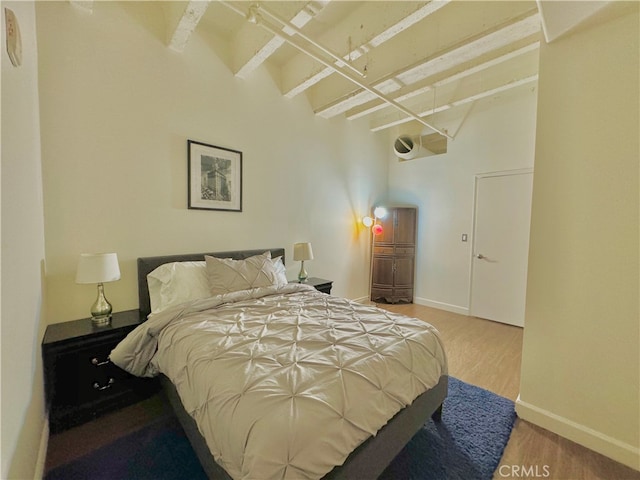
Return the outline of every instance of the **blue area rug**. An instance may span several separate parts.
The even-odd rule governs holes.
[[[511,432],[516,417],[513,402],[488,391],[449,377],[449,395],[445,401],[441,422],[428,421],[394,460],[380,478],[384,480],[458,480],[490,480],[499,462]],[[184,480],[206,480],[205,475],[183,431],[175,418],[169,417],[161,420],[75,461],[52,470],[46,476],[46,480]]]
[[[490,480],[499,463],[512,430],[516,417],[513,401],[449,376],[449,392],[444,404],[441,422],[428,421],[396,457],[379,479],[383,480],[411,479],[416,480]]]

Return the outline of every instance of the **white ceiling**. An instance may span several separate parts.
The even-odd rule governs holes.
[[[610,2],[574,2],[571,9],[544,6],[555,2],[529,1],[355,1],[333,0],[257,2],[215,0],[211,1],[141,2],[139,7],[164,19],[167,47],[183,53],[193,34],[201,35],[237,78],[249,78],[258,67],[264,65],[286,98],[305,95],[314,112],[321,117],[366,118],[372,131],[380,131],[397,126],[419,128],[425,133],[438,132],[448,136],[448,132],[433,123],[432,114],[460,106],[523,85],[536,85],[538,70],[538,52],[544,29],[547,39],[555,39]],[[70,0],[84,8],[92,8],[90,0]],[[251,12],[257,14],[257,23],[248,22]]]

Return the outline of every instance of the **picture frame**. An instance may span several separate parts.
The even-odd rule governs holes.
[[[202,210],[218,210],[242,212],[242,151],[212,145],[188,139],[188,208]]]

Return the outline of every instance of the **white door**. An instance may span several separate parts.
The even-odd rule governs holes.
[[[524,326],[524,319],[531,207],[533,173],[519,171],[476,176],[475,223],[473,245],[472,274],[470,308],[471,315],[518,326]]]

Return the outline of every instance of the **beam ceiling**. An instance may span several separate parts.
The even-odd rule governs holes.
[[[179,52],[187,48],[192,35],[202,33],[204,38],[218,43],[211,51],[224,53],[224,62],[238,78],[248,78],[257,67],[265,66],[285,97],[306,96],[314,112],[326,118],[342,115],[350,119],[367,118],[373,132],[418,119],[423,124],[439,129],[427,121],[429,116],[524,84],[537,84],[538,51],[542,34],[538,7],[535,1],[502,2],[488,1],[353,1],[331,0],[294,1],[265,1],[257,4],[245,1],[200,0],[182,2],[167,2],[167,46]],[[257,12],[257,25],[247,20]]]

